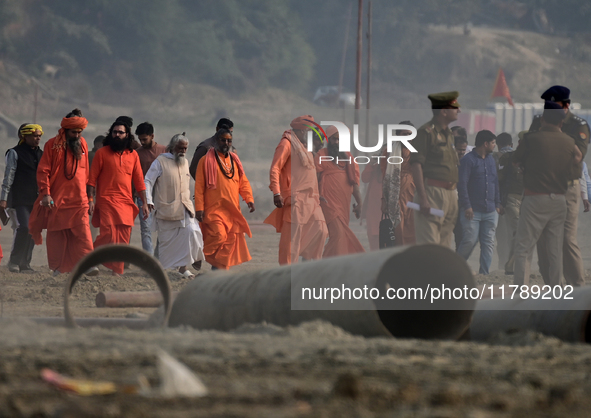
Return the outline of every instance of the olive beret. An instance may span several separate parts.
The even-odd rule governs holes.
[[[455,91],[450,92],[445,92],[432,94],[428,95],[429,100],[430,100],[432,105],[432,109],[441,109],[447,107],[460,108],[460,104],[456,101],[459,96],[459,92]]]

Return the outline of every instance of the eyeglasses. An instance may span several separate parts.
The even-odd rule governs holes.
[[[230,144],[232,143],[232,139],[230,139],[220,138],[219,140],[220,142],[224,142]]]
[[[114,135],[122,135],[127,133],[124,131],[117,130],[113,130],[112,133]]]

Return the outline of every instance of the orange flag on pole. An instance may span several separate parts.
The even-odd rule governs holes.
[[[491,99],[495,97],[505,97],[510,105],[514,106],[509,90],[509,88],[506,82],[505,76],[502,68],[499,68],[494,87],[493,88],[491,96]]]

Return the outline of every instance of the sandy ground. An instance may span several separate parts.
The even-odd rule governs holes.
[[[369,339],[353,336],[327,323],[316,322],[285,328],[262,324],[246,326],[229,333],[180,329],[145,331],[88,329],[71,330],[42,327],[21,317],[62,316],[64,274],[53,278],[46,266],[45,247],[36,247],[32,264],[39,272],[30,275],[9,273],[6,266],[11,241],[10,228],[0,233],[0,240],[6,256],[0,267],[0,287],[2,306],[0,331],[0,416],[47,417],[148,417],[230,416],[235,417],[315,416],[362,417],[392,416],[447,417],[587,416],[591,402],[587,396],[591,388],[591,349],[586,345],[568,344],[536,334],[499,335],[488,344],[387,339]],[[146,376],[152,385],[157,385],[156,356],[158,348],[163,348],[188,366],[202,378],[210,394],[200,399],[158,399],[126,394],[86,397],[60,392],[41,381],[39,374],[44,366],[77,378],[110,380],[120,384],[136,383],[139,375]],[[96,292],[108,290],[155,290],[154,283],[139,269],[133,266],[122,277],[114,278],[103,268],[99,277],[82,279],[74,288],[74,315],[78,317],[135,317],[149,315],[154,309],[108,309],[95,307]],[[252,221],[253,238],[247,241],[254,260],[233,270],[244,271],[276,266],[279,237],[272,228]],[[582,218],[580,239],[586,265],[590,267],[587,219]],[[491,276],[475,276],[478,283],[511,283],[512,278],[496,270]],[[170,272],[172,287],[179,290],[189,281]],[[351,226],[367,248],[364,228],[355,223]],[[136,225],[132,235],[132,245],[140,245],[139,229]],[[478,270],[478,252],[477,248],[470,261],[471,269]],[[203,270],[209,272],[210,266],[204,263]]]
[[[587,346],[564,344],[553,339],[530,335],[485,344],[386,339],[366,339],[349,335],[329,324],[316,322],[285,329],[268,326],[243,327],[230,333],[176,329],[161,331],[78,330],[50,329],[18,320],[0,323],[2,357],[0,361],[0,415],[33,417],[191,417],[195,416],[222,417],[332,416],[337,417],[520,417],[525,416],[586,417],[591,403],[587,395],[591,389],[591,353]],[[136,382],[139,374],[145,376],[152,385],[157,385],[156,353],[159,348],[165,349],[199,375],[209,390],[207,397],[196,399],[173,399],[145,398],[139,395],[117,394],[85,398],[57,391],[40,381],[39,372],[45,366],[71,376],[130,384]]]

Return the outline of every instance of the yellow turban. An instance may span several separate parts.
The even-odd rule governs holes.
[[[26,125],[20,129],[19,134],[25,136],[23,135],[28,135],[32,134],[37,131],[41,131],[41,134],[43,134],[43,131],[41,126],[37,124],[28,124]]]
[[[38,130],[42,132],[40,133],[43,134],[43,131],[41,126],[37,124],[28,124],[24,126],[19,130],[19,137],[21,137],[21,139],[19,139],[19,145],[23,143],[24,142],[24,138],[22,138],[23,136],[32,134]]]

